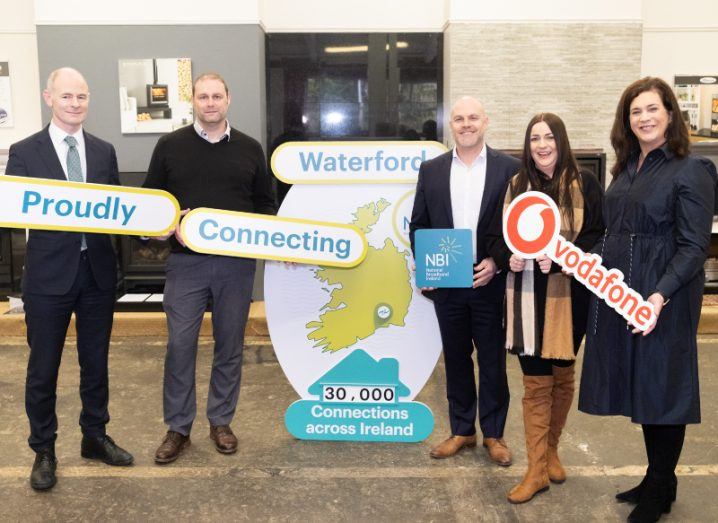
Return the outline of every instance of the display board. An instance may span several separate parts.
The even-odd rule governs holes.
[[[355,225],[365,234],[369,247],[362,263],[350,269],[321,266],[289,266],[268,262],[265,269],[265,305],[270,336],[280,365],[301,399],[288,408],[285,426],[296,438],[307,439],[371,441],[421,441],[433,430],[433,416],[426,406],[413,401],[431,375],[441,351],[441,339],[432,303],[415,288],[408,231],[419,164],[446,151],[440,143],[422,142],[376,142],[288,143],[274,153],[271,164],[282,179],[293,183],[277,215]]]
[[[9,62],[5,61],[0,61],[0,128],[10,128],[14,126],[13,118],[12,101],[11,83],[9,66]]]

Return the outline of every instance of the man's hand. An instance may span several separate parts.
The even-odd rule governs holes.
[[[550,258],[545,255],[541,255],[536,258],[536,261],[539,267],[540,271],[544,274],[548,274],[550,270],[552,262]]]
[[[487,257],[481,261],[481,262],[474,266],[473,287],[474,288],[487,285],[496,273],[497,271],[497,266],[491,257]]]
[[[509,261],[509,267],[512,272],[522,272],[524,269],[526,260],[520,257],[515,254],[512,254]]]
[[[435,287],[422,287],[418,289],[422,292],[422,293],[426,291],[432,291],[436,289]],[[416,270],[416,264],[414,263],[412,263],[411,268],[412,272],[415,272]]]
[[[642,334],[644,337],[651,333],[654,329],[658,321],[659,316],[665,304],[663,296],[659,293],[654,293],[647,298],[647,301],[653,305],[655,315],[656,319]],[[633,334],[641,333],[641,330],[635,327],[632,331]]]
[[[180,219],[177,224],[175,228],[174,234],[176,239],[180,244],[181,246],[186,247],[185,243],[181,235],[180,225],[181,223],[182,217],[184,217],[190,210],[188,207],[187,209],[181,210],[180,213]]]
[[[190,210],[189,208],[180,211],[180,219],[176,225],[174,229],[170,230],[167,234],[160,236],[152,237],[151,239],[162,241],[166,241],[172,236],[174,235],[179,243],[180,243],[184,248],[185,244],[181,237],[180,226],[181,218],[187,214]]]
[[[165,241],[169,239],[175,233],[175,229],[173,227],[167,234],[160,236],[151,237],[148,239],[151,239],[161,241]],[[143,240],[146,238],[142,238]]]

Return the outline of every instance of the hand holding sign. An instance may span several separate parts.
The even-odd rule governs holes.
[[[550,271],[552,261],[548,256],[544,255],[536,258],[540,271],[544,274],[548,274]]]
[[[419,287],[419,289],[422,293],[424,292],[428,292],[432,291],[436,289],[435,287]],[[411,267],[412,274],[416,272],[416,264],[412,262]]]
[[[655,316],[655,320],[643,331],[642,335],[646,336],[654,330],[663,307],[664,307],[665,303],[663,296],[659,293],[654,293],[647,298],[647,302],[653,305],[653,308]],[[634,325],[630,325],[634,327],[632,331],[633,334],[637,334],[641,332],[642,329]]]
[[[515,254],[512,254],[509,261],[509,267],[512,272],[521,272],[525,269],[526,260],[523,258]]]
[[[178,221],[173,229],[172,229],[163,235],[153,237],[152,239],[160,241],[165,241],[174,235],[176,236],[181,245],[185,246],[184,245],[179,234],[179,230],[180,222]],[[186,214],[190,209],[185,209],[180,212],[180,218]]]
[[[184,246],[185,248],[185,244],[182,238],[180,228],[180,223],[181,217],[185,216],[190,210],[189,208],[182,210],[179,214],[180,218],[175,225],[175,227],[165,234],[160,236],[153,237],[153,239],[160,241],[165,241],[174,235],[180,245]]]

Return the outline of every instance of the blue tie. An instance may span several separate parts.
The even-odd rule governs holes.
[[[68,180],[74,182],[84,182],[80,157],[77,148],[77,140],[72,136],[67,135],[64,140],[68,146],[68,151],[66,160]],[[83,251],[87,249],[85,234],[82,234],[81,245],[81,250]]]

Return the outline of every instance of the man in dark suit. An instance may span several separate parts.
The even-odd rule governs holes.
[[[116,289],[117,263],[109,235],[31,230],[28,239],[22,286],[28,342],[30,350],[26,380],[25,404],[30,424],[29,446],[37,453],[29,482],[35,490],[46,490],[54,487],[57,462],[54,450],[58,420],[55,411],[57,378],[66,335],[72,313],[76,315],[77,346],[80,369],[80,393],[82,405],[79,421],[82,431],[81,456],[99,460],[111,465],[131,465],[133,457],[115,444],[104,430],[108,420],[108,353]],[[81,74],[74,69],[63,68],[51,72],[42,96],[52,111],[52,121],[43,130],[11,146],[6,171],[9,175],[119,185],[117,160],[113,146],[83,131],[82,125],[86,118],[89,100],[88,86]]]
[[[445,458],[455,454],[464,447],[476,447],[477,392],[472,355],[475,345],[479,370],[478,407],[479,419],[484,445],[493,461],[502,466],[511,465],[511,454],[503,438],[503,434],[509,402],[509,393],[506,374],[505,335],[502,325],[502,311],[505,288],[505,275],[498,273],[496,265],[486,252],[484,236],[501,194],[510,177],[518,171],[519,161],[485,145],[484,136],[489,121],[482,104],[474,98],[462,97],[452,107],[450,125],[455,144],[455,149],[421,164],[410,226],[410,236],[413,249],[415,230],[427,228],[463,228],[473,230],[474,275],[473,288],[426,288],[421,291],[433,300],[441,334],[445,362],[451,436],[430,451],[433,458]]]

